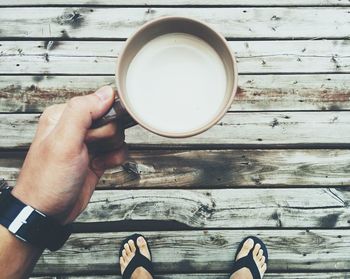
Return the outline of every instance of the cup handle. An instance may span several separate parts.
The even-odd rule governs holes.
[[[122,104],[120,99],[116,98],[112,106],[105,115],[98,119],[94,121],[93,122],[91,128],[97,128],[105,125],[113,121],[118,121],[118,125],[119,123],[124,129],[129,128],[138,124],[128,113]]]

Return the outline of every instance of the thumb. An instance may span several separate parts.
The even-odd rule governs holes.
[[[113,104],[115,93],[111,86],[104,86],[92,94],[84,96],[74,97],[68,102],[56,127],[56,134],[60,139],[62,141],[67,144],[83,144],[87,131],[91,126],[93,121],[103,116]]]

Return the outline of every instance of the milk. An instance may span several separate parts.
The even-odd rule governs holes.
[[[129,66],[126,79],[126,101],[136,116],[153,129],[159,130],[163,133],[172,133],[176,134],[190,132],[206,125],[218,114],[224,103],[227,79],[225,70],[222,60],[209,44],[197,37],[183,33],[170,33],[158,37],[145,44],[132,61]]]

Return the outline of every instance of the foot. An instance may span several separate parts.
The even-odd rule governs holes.
[[[137,239],[137,243],[135,244],[133,240],[129,240],[124,246],[124,248],[122,252],[122,256],[120,258],[121,274],[123,274],[126,268],[131,261],[134,256],[135,256],[136,250],[136,245],[140,248],[140,253],[150,260],[151,260],[150,252],[149,252],[146,241],[143,237],[138,237]],[[135,270],[132,274],[131,279],[152,279],[151,275],[147,270],[142,267],[139,267],[135,269]]]
[[[267,268],[267,266],[265,262],[265,257],[263,254],[263,250],[259,248],[261,248],[260,244],[255,244],[255,247],[254,245],[254,241],[250,238],[244,242],[242,248],[237,255],[236,261],[248,255],[248,254],[253,248],[253,258],[257,266],[260,273],[260,277],[263,278],[264,275]],[[230,279],[253,279],[253,277],[249,269],[245,267],[237,271],[231,275]]]

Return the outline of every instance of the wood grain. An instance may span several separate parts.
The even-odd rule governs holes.
[[[233,147],[238,146],[242,147],[252,145],[299,145],[312,144],[317,146],[330,144],[335,145],[348,146],[350,142],[350,112],[342,112],[273,112],[227,113],[225,117],[217,124],[207,131],[199,135],[193,137],[181,139],[171,139],[159,136],[147,131],[138,125],[134,127],[126,130],[126,141],[131,144],[152,146],[171,146],[212,145],[212,147],[222,145]],[[0,114],[0,134],[5,135],[0,138],[0,148],[27,148],[30,144],[33,138],[37,123],[40,116],[39,114]]]
[[[308,270],[314,270],[323,271],[329,270],[340,271],[349,269],[350,265],[349,255],[350,239],[350,230],[221,230],[211,230],[207,231],[180,231],[158,232],[142,232],[149,240],[156,272],[158,273],[229,272],[235,251],[240,241],[247,235],[257,235],[265,242],[269,250],[269,271],[284,271],[292,272]],[[118,267],[118,251],[121,241],[131,232],[119,232],[115,233],[103,233],[73,234],[62,249],[54,253],[45,252],[36,266],[35,272],[42,275],[51,274],[106,274],[117,273]]]
[[[133,150],[129,153],[139,172],[139,177],[120,168],[114,168],[106,171],[97,188],[149,188],[153,187],[162,188],[225,188],[248,187],[335,187],[350,186],[349,168],[350,164],[350,150],[315,149],[303,150],[290,149],[286,150],[277,150],[162,150],[148,150],[137,151]],[[14,185],[23,162],[25,152],[0,152],[0,177],[6,179],[10,185]]]
[[[349,6],[349,2],[346,0],[310,0],[306,1],[302,0],[286,0],[282,1],[272,0],[200,0],[173,0],[169,1],[159,0],[118,0],[118,3],[114,0],[78,0],[70,1],[69,4],[64,0],[52,0],[49,2],[42,0],[1,0],[0,6],[22,6],[61,5],[80,5],[84,6],[95,5],[123,5],[127,6],[140,5],[160,5],[164,6],[187,5],[201,6],[203,5],[218,6],[222,5],[237,6],[292,6],[313,6],[311,5],[320,6]]]
[[[239,88],[230,111],[252,111],[287,110],[291,111],[296,110],[350,110],[350,102],[349,75],[341,74],[312,74],[310,75],[240,75],[238,81]],[[92,93],[98,88],[104,85],[110,85],[114,86],[115,81],[114,76],[66,76],[37,75],[33,76],[1,76],[0,81],[0,112],[41,112],[48,106],[53,104],[62,103],[75,96],[83,95]]]
[[[76,221],[82,223],[105,222],[127,222],[131,223],[139,221],[173,221],[180,225],[193,229],[216,228],[252,228],[256,227],[285,228],[301,228],[305,227],[312,228],[350,228],[350,210],[348,206],[350,199],[349,191],[330,188],[326,189],[250,189],[196,190],[121,190],[99,191],[95,192],[87,208]]]
[[[347,6],[343,8],[311,7],[287,8],[220,8],[151,8],[98,8],[82,7],[72,8],[68,7],[62,8],[41,8],[3,8],[4,12],[0,13],[0,36],[7,38],[72,38],[106,39],[127,38],[139,27],[146,22],[157,17],[169,15],[194,17],[211,25],[225,36],[233,38],[300,38],[344,38],[349,36],[348,24],[350,17]]]
[[[113,75],[115,71],[115,66],[119,53],[125,42],[111,42],[59,41],[2,41],[0,45],[0,74],[20,74],[24,73],[39,74],[86,74]],[[234,41],[229,43],[237,58],[239,74],[262,73],[350,73],[350,40],[314,40],[288,41]]]
[[[350,190],[350,100],[349,81],[350,65],[349,0],[216,0],[173,0],[169,1],[151,0],[74,0],[70,2],[59,0],[46,1],[40,0],[0,0],[0,113],[0,176],[14,186],[26,152],[7,149],[28,149],[41,113],[48,105],[65,102],[73,96],[89,94],[101,85],[114,84],[115,62],[125,39],[145,22],[163,15],[182,15],[197,18],[208,23],[228,38],[237,58],[240,75],[238,93],[230,111],[221,122],[205,133],[193,138],[173,140],[156,136],[137,126],[127,131],[127,142],[131,144],[131,160],[136,163],[140,176],[130,173],[119,167],[106,171],[85,212],[78,218],[75,229],[86,233],[74,233],[62,249],[54,253],[45,252],[35,269],[34,276],[46,276],[39,279],[120,278],[117,253],[121,242],[135,226],[142,229],[149,240],[158,278],[165,279],[227,278],[236,248],[243,237],[257,234],[268,245],[270,260],[268,278],[297,279],[330,279],[350,277],[350,213],[349,208]],[[175,224],[171,231],[166,231],[168,222]],[[291,147],[310,148],[306,149],[281,149]],[[348,149],[328,149],[338,147]],[[275,149],[257,149],[271,147]]]

